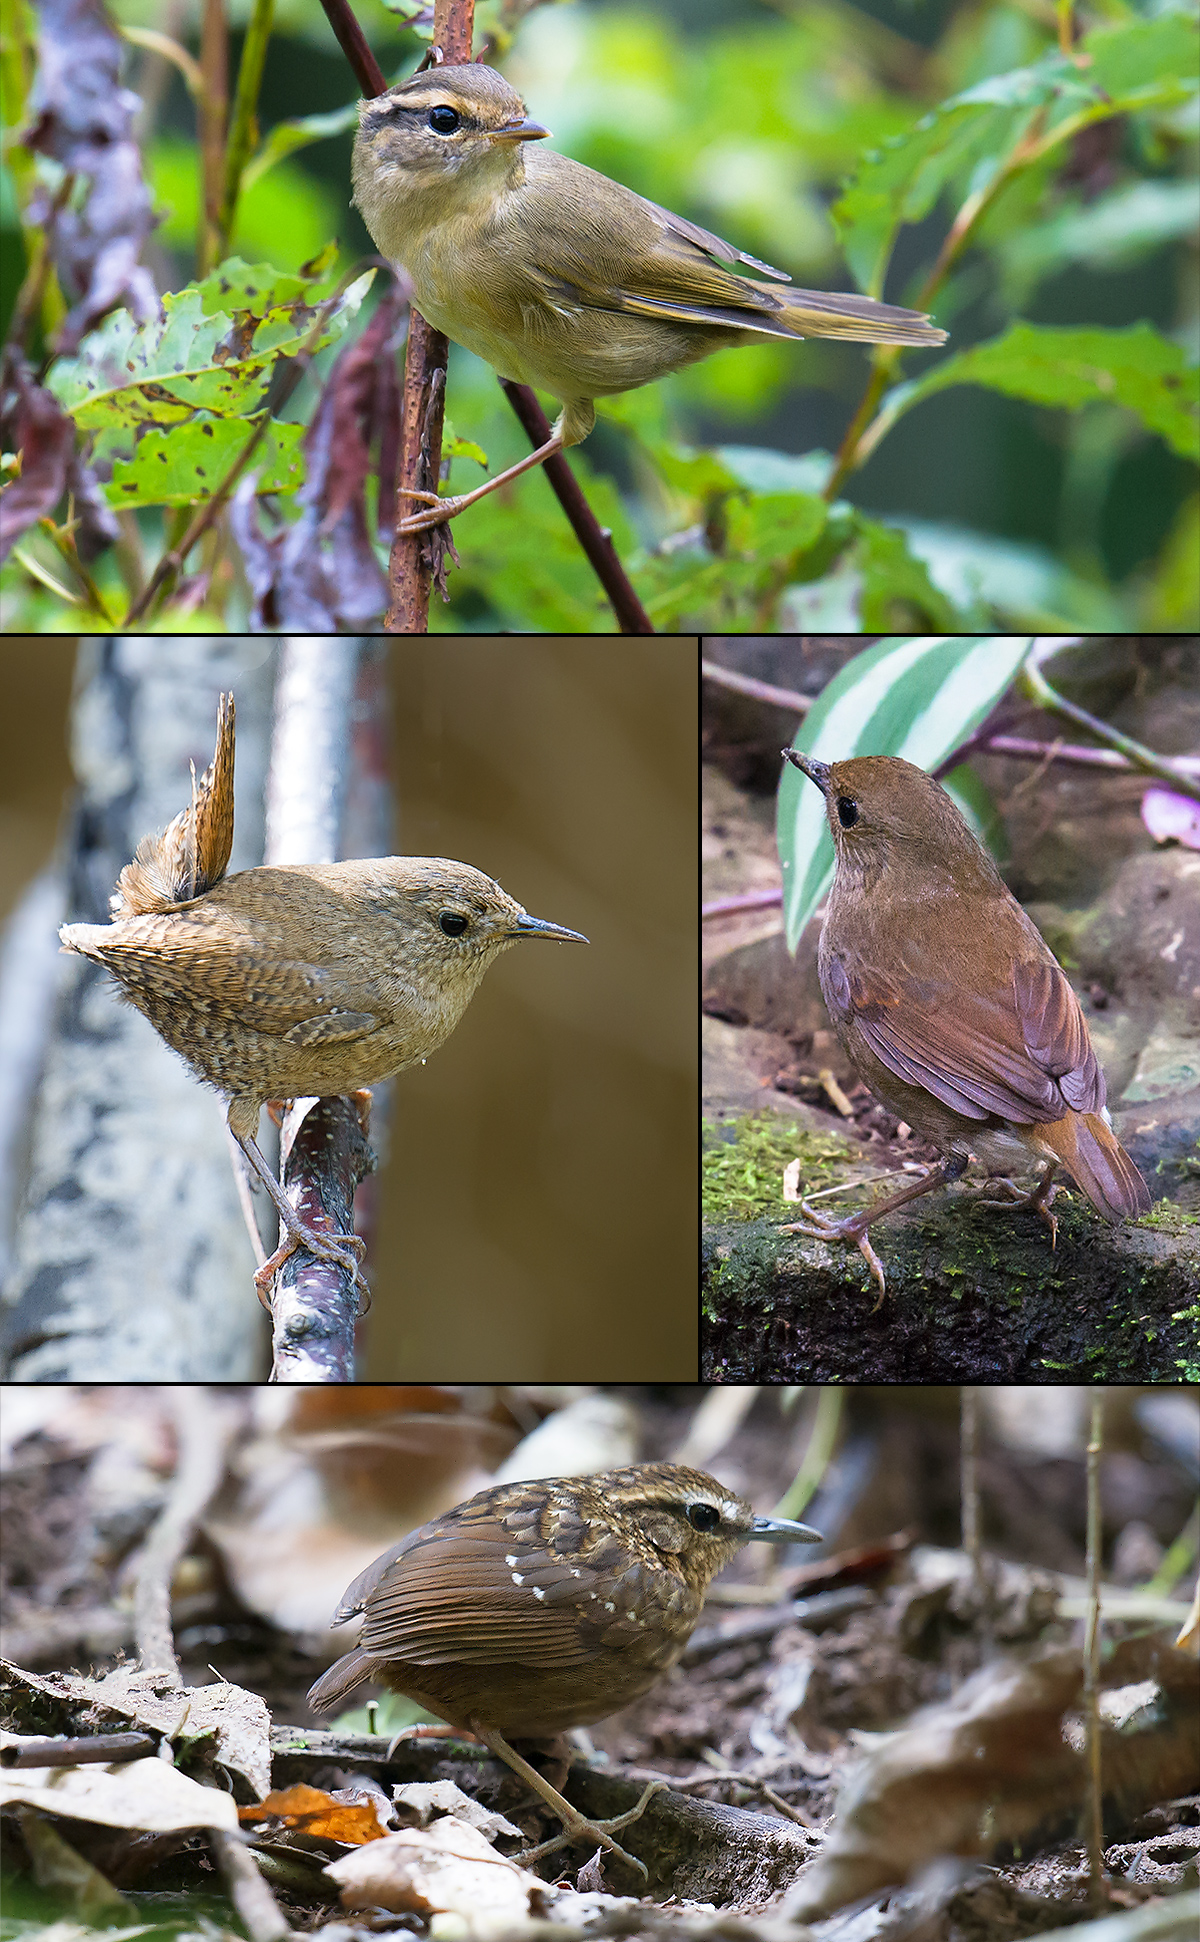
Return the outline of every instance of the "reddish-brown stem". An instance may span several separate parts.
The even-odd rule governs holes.
[[[224,0],[204,0],[201,30],[201,66],[205,79],[205,89],[197,104],[198,125],[203,191],[203,212],[199,226],[198,255],[198,276],[205,276],[216,260],[225,165],[225,150],[228,97],[228,39]]]

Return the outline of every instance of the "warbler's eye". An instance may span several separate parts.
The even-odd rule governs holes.
[[[438,918],[439,927],[444,934],[449,937],[460,937],[468,930],[468,919],[460,913],[449,911],[443,911]]]
[[[837,811],[840,824],[845,828],[853,827],[858,821],[859,813],[856,801],[852,798],[841,796],[837,800]]]
[[[700,1502],[689,1505],[687,1511],[688,1522],[698,1531],[707,1533],[716,1530],[720,1523],[720,1513],[715,1507],[706,1503]]]
[[[457,111],[447,105],[434,106],[429,112],[428,123],[431,129],[440,134],[449,134],[455,132],[460,125],[460,117]]]

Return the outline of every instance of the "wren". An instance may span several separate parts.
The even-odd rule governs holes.
[[[300,1246],[347,1269],[363,1289],[360,1238],[317,1229],[298,1218],[256,1143],[259,1114],[266,1101],[356,1092],[424,1059],[449,1038],[494,959],[522,937],[588,942],[579,933],[531,916],[494,881],[467,864],[438,857],[388,857],[314,865],[263,866],[226,877],[233,833],[234,704],[232,695],[220,698],[214,761],[193,788],[192,801],[161,836],[145,837],[118,879],[108,925],[64,924],[62,944],[109,969],[121,991],[202,1080],[227,1096],[229,1128],[271,1197],[285,1232],[281,1245],[254,1277],[261,1300],[280,1264]]]
[[[806,1221],[784,1230],[847,1243],[863,1252],[883,1300],[887,1282],[866,1230],[886,1213],[964,1173],[972,1154],[999,1171],[1032,1158],[1039,1166],[1038,1184],[1025,1196],[1006,1178],[1009,1199],[985,1204],[1031,1206],[1057,1239],[1053,1174],[1063,1165],[1096,1211],[1111,1222],[1150,1211],[1150,1196],[1138,1169],[1112,1132],[1104,1084],[1078,1000],[1056,960],[946,792],[926,772],[897,757],[861,757],[827,765],[789,747],[781,753],[822,791],[836,852],[836,873],[818,949],[819,983],[839,1041],[858,1075],[885,1106],[939,1148],[943,1164],[870,1211],[833,1222],[804,1206]]]
[[[747,1541],[820,1542],[820,1534],[802,1523],[756,1516],[747,1502],[707,1474],[671,1463],[653,1463],[586,1476],[520,1481],[491,1487],[416,1530],[373,1562],[349,1587],[332,1623],[365,1615],[359,1644],[316,1681],[307,1698],[315,1711],[330,1711],[366,1679],[406,1695],[459,1731],[470,1732],[521,1775],[561,1819],[565,1833],[520,1858],[528,1860],[584,1836],[641,1867],[611,1836],[640,1815],[660,1782],[652,1783],[632,1812],[601,1823],[587,1820],[508,1744],[508,1738],[543,1738],[600,1720],[645,1693],[681,1656],[700,1614],[709,1582]]]

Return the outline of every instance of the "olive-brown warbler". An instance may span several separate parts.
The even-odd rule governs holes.
[[[883,343],[936,345],[946,337],[921,314],[858,295],[777,289],[728,266],[744,265],[781,285],[787,276],[565,155],[535,146],[550,131],[527,118],[522,97],[497,73],[484,65],[445,65],[427,70],[362,104],[353,160],[354,199],[380,252],[408,272],[418,310],[436,328],[483,358],[505,379],[531,384],[556,396],[564,407],[550,440],[522,461],[462,498],[413,493],[431,504],[401,522],[399,531],[415,531],[448,519],[483,494],[586,437],[595,422],[593,399],[638,387],[733,344],[821,336]]]

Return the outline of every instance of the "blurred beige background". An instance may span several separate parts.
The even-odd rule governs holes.
[[[382,1178],[362,1374],[380,1380],[692,1379],[696,1364],[696,1241],[698,652],[695,640],[605,641],[435,638],[390,645],[396,852],[456,856],[492,874],[532,912],[586,933],[588,948],[533,941],[516,946],[490,972],[458,1032],[429,1062],[394,1081],[389,1157]],[[0,920],[52,851],[71,782],[64,740],[74,651],[69,643],[41,639],[0,647]]]

